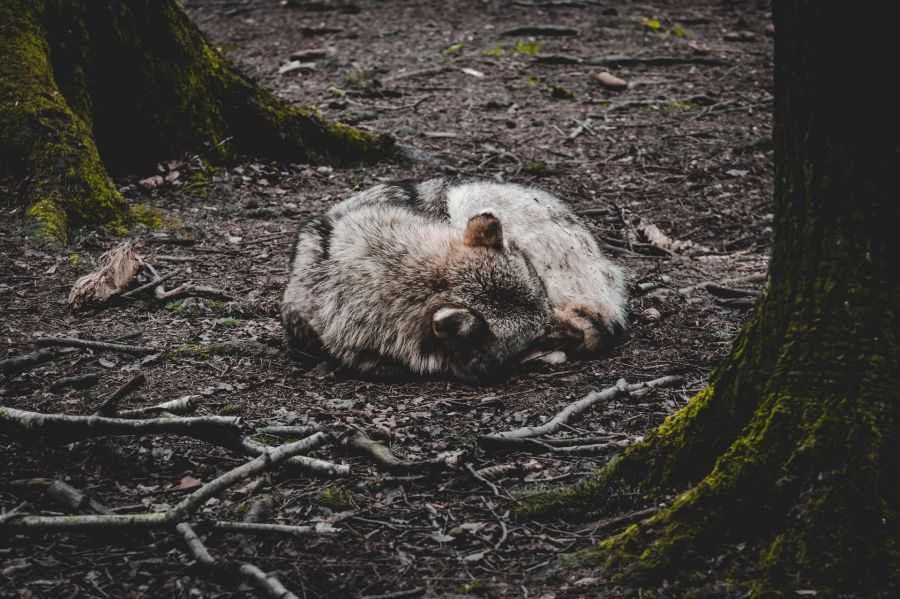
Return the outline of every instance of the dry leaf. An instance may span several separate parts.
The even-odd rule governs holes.
[[[626,89],[628,85],[627,81],[617,77],[606,71],[602,71],[595,74],[595,79],[605,88],[618,91]]]
[[[143,187],[147,189],[155,189],[164,185],[165,184],[165,180],[162,176],[158,175],[154,175],[143,179],[139,180],[138,184]]]
[[[193,489],[201,486],[202,485],[201,481],[189,475],[185,475],[180,481],[178,488],[180,490],[184,490]]]
[[[134,252],[129,243],[125,243],[101,255],[99,262],[99,268],[93,272],[78,279],[73,286],[68,297],[68,302],[75,310],[87,304],[103,302],[127,288],[144,264]]]

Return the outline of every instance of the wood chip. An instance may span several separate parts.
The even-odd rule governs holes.
[[[101,303],[126,289],[143,266],[143,262],[134,252],[130,243],[125,243],[101,255],[99,261],[100,267],[95,271],[78,279],[73,286],[68,297],[68,304],[77,309],[88,304]]]

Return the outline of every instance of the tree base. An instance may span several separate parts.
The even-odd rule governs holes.
[[[8,0],[0,10],[0,136],[5,142],[0,151],[0,181],[4,187],[37,223],[35,237],[65,242],[72,227],[101,223],[118,231],[129,220],[125,204],[109,176],[151,171],[159,159],[207,149],[213,159],[230,159],[244,153],[297,162],[322,161],[338,165],[383,159],[394,152],[391,137],[371,135],[341,123],[328,123],[315,108],[294,108],[251,82],[214,50],[175,0],[129,2],[125,0],[75,3],[64,0]]]

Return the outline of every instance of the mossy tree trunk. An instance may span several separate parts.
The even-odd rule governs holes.
[[[606,467],[595,481],[564,493],[535,498],[524,511],[559,515],[566,511],[609,512],[633,503],[635,488],[642,503],[665,502],[667,506],[655,516],[600,544],[590,556],[627,581],[686,589],[726,580],[759,596],[794,595],[796,589],[814,589],[824,595],[887,596],[900,590],[900,402],[897,311],[900,307],[900,250],[898,184],[900,149],[893,63],[900,50],[895,30],[899,11],[894,3],[776,2],[775,171],[776,231],[768,284],[726,363],[712,377],[710,385],[643,442]],[[724,595],[722,586],[709,589]]]
[[[70,228],[89,223],[122,224],[126,216],[125,204],[109,177],[128,173],[150,172],[156,161],[210,148],[220,157],[243,153],[296,161],[352,162],[382,158],[391,150],[390,138],[367,135],[341,123],[329,124],[313,109],[295,109],[250,81],[213,49],[176,0],[3,0],[0,7],[0,197],[27,206],[27,212],[40,224],[36,235],[66,241]]]

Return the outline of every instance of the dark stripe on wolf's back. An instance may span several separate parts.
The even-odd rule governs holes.
[[[391,186],[398,188],[406,194],[407,201],[411,207],[418,208],[419,203],[418,182],[411,180],[404,180],[391,184]]]
[[[327,259],[329,254],[331,238],[334,224],[331,218],[327,215],[317,215],[308,218],[302,222],[298,228],[297,238],[294,244],[290,261],[290,268],[293,269],[300,238],[304,232],[311,229],[319,235],[320,239],[320,244],[323,254],[322,259]]]

